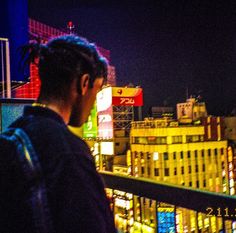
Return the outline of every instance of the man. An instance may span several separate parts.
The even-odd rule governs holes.
[[[54,232],[59,233],[111,233],[116,232],[113,218],[100,176],[96,171],[94,162],[87,144],[68,130],[67,124],[74,126],[81,126],[87,119],[96,97],[97,92],[101,89],[107,75],[107,64],[97,51],[94,45],[73,35],[54,38],[45,45],[30,45],[30,60],[37,60],[41,86],[39,98],[35,104],[26,107],[22,116],[13,123],[11,127],[23,129],[29,137],[38,156],[42,171],[42,175],[46,188],[46,194]],[[15,160],[14,151],[11,145],[1,145],[0,158],[0,209],[1,213],[0,222],[0,232],[19,233],[35,233],[30,211],[25,204],[27,184],[22,177],[20,164]]]

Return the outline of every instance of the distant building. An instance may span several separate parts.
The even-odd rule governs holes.
[[[154,106],[150,108],[150,112],[149,113],[150,117],[157,118],[161,118],[166,117],[173,118],[174,116],[174,112],[175,112],[173,107],[165,107],[167,106],[161,107]]]
[[[235,195],[236,185],[236,117],[234,116],[230,117],[226,117],[224,118],[225,130],[225,136],[228,141],[228,160],[229,178],[229,185],[230,193],[231,195]]]
[[[133,122],[130,135],[131,145],[131,174],[136,177],[146,177],[148,178],[186,186],[198,189],[208,190],[214,192],[229,193],[228,181],[227,150],[227,141],[219,136],[217,139],[210,138],[205,141],[205,127],[202,125],[179,125],[177,121],[172,121],[165,119],[158,119],[154,120],[148,120],[140,122]],[[184,232],[184,228],[188,230],[185,232],[192,232],[197,226],[201,230],[207,230],[211,232],[218,232],[223,226],[216,221],[211,220],[211,225],[204,220],[204,215],[199,214],[197,223],[196,215],[190,211],[177,208],[176,213],[176,218],[181,219],[181,223],[177,224],[178,232]],[[142,205],[153,205],[153,200],[146,200],[142,199],[134,199],[134,208],[146,208]],[[151,227],[154,223],[150,220],[155,219],[159,216],[156,216],[157,212],[153,212],[143,216],[147,221],[147,225]],[[139,215],[134,215],[134,221],[141,223]],[[164,231],[157,232],[167,232],[163,225]],[[154,215],[150,219],[150,214]],[[165,208],[172,208],[168,206]]]
[[[178,121],[169,117],[157,118],[147,118],[143,121],[133,121],[130,133],[130,151],[126,157],[126,163],[120,164],[116,164],[113,170],[117,172],[125,173],[137,177],[143,177],[185,186],[197,189],[207,190],[221,193],[234,194],[234,189],[230,189],[231,185],[229,181],[230,176],[229,157],[230,151],[227,140],[224,137],[224,123],[223,118],[217,117],[207,116],[205,103],[197,103],[194,99],[190,99],[185,103],[177,104],[177,109]],[[115,218],[119,225],[125,224],[126,230],[130,228],[134,232],[219,232],[223,227],[223,223],[212,217],[208,217],[203,214],[181,208],[158,202],[145,198],[133,196],[132,200],[127,201],[132,202],[133,210],[132,214],[128,214],[126,218],[116,213]],[[227,228],[232,229],[231,223],[228,223]]]
[[[185,103],[178,103],[177,106],[177,118],[180,123],[191,123],[196,121],[203,117],[207,117],[207,113],[206,106],[204,102],[198,102],[197,99],[193,98],[189,98]]]

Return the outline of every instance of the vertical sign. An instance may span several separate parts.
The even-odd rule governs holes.
[[[98,127],[97,126],[97,113],[96,104],[95,104],[91,111],[90,116],[89,114],[88,120],[83,126],[83,137],[86,138],[96,138],[97,136]]]
[[[112,89],[111,87],[107,87],[100,91],[97,95],[97,104],[98,124],[98,137],[105,139],[109,138],[113,138],[113,119],[112,100]]]

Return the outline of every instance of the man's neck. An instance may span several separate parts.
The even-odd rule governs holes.
[[[64,102],[60,101],[56,102],[40,101],[41,102],[37,102],[41,105],[50,109],[60,115],[63,119],[66,124],[68,124],[70,118],[70,114],[71,110],[70,106]]]

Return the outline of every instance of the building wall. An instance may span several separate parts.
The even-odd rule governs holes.
[[[219,133],[205,139],[206,127],[208,126],[202,125],[195,126],[193,125],[171,127],[169,122],[163,123],[164,121],[158,123],[156,119],[152,121],[133,122],[130,135],[131,153],[131,174],[137,177],[146,177],[160,181],[169,182],[175,184],[183,185],[192,188],[224,193],[229,193],[228,180],[227,141],[222,139]],[[218,232],[222,227],[222,222],[216,219],[210,218],[203,214],[177,207],[175,216],[176,220],[176,226],[179,232],[198,232],[198,229],[211,232]],[[134,199],[134,206],[138,206],[135,201]],[[154,228],[158,229],[157,224]],[[161,232],[160,229],[156,232]],[[159,217],[157,215],[155,219]]]

